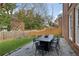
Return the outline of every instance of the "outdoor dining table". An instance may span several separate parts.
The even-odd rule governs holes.
[[[49,51],[50,49],[51,43],[53,39],[53,35],[45,35],[47,36],[42,36],[37,39],[40,43],[41,46],[45,46],[43,47],[45,51]]]

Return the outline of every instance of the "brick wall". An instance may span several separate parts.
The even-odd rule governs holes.
[[[69,34],[68,33],[68,26],[69,28],[68,23],[68,13],[67,15],[68,9],[68,5],[69,4],[65,3],[63,5],[63,12],[62,25],[62,33],[65,39],[68,39]]]
[[[68,3],[64,3],[63,6],[63,15],[62,26],[62,30],[64,38],[65,38],[73,49],[77,54],[78,56],[79,54],[79,47],[76,45],[75,40],[76,42],[75,35],[75,9],[77,4],[76,3],[72,3],[69,7]],[[72,42],[69,38],[69,15],[71,11],[72,13]]]
[[[75,36],[75,9],[76,5],[77,4],[73,3],[69,6],[69,4],[68,3],[64,3],[63,6],[63,14],[62,27],[62,31],[65,38],[65,39],[69,39],[69,14],[72,10],[73,18],[72,17],[73,25],[73,30],[72,28],[73,32],[73,37],[74,35],[73,40]]]

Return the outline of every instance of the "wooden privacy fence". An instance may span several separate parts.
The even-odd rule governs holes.
[[[24,34],[27,32],[19,31],[5,31],[7,32],[2,31],[1,33],[0,31],[0,38],[1,40],[6,39],[14,39],[22,37],[24,37]]]
[[[44,28],[46,29],[39,30],[35,30],[23,31],[9,31],[3,32],[5,31],[0,32],[0,40],[9,39],[14,39],[23,37],[28,36],[34,36],[43,35],[47,35],[52,34],[53,35],[57,35],[61,34],[61,29],[59,28]]]
[[[61,33],[61,28],[46,28],[41,30],[31,31],[27,34],[30,35],[50,35],[48,34],[56,35],[60,35]]]

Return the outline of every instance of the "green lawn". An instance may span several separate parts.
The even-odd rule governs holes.
[[[0,41],[0,55],[3,55],[13,50],[15,50],[15,49],[20,47],[32,41],[33,37],[27,37],[25,38],[16,39],[10,40],[6,40]]]

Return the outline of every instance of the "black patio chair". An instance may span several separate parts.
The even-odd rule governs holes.
[[[58,56],[59,54],[60,44],[59,43],[60,39],[56,38],[53,38],[52,42],[51,43],[51,50],[55,49],[57,53]]]
[[[39,40],[35,40],[41,36],[37,36],[39,37],[33,38],[33,44],[32,48],[34,46],[36,41],[37,41]]]
[[[37,38],[33,38],[33,44],[32,49],[34,47],[37,40],[35,39]]]
[[[59,41],[60,43],[60,38],[57,38],[56,46],[59,50],[60,48],[60,44]]]
[[[35,56],[37,52],[43,56],[45,51],[45,50],[44,46],[40,45],[40,42],[36,42],[35,45],[35,49],[36,47],[35,52]]]

